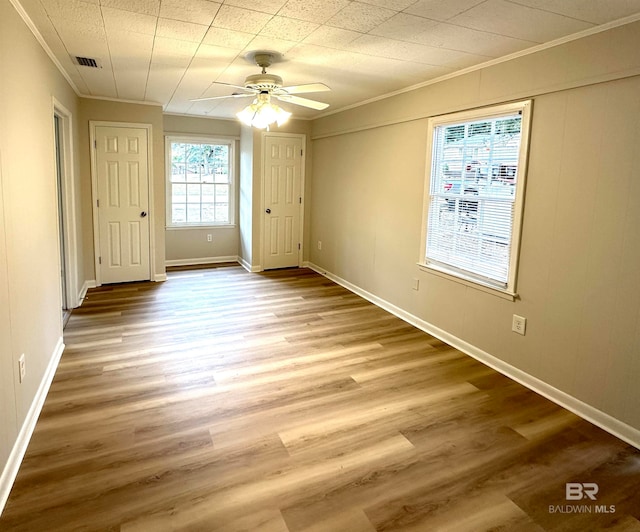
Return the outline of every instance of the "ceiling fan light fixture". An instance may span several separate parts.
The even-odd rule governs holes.
[[[267,128],[274,123],[280,126],[287,122],[292,113],[285,111],[270,101],[270,95],[267,93],[261,93],[252,103],[236,114],[237,118],[243,123],[248,126],[263,129]]]

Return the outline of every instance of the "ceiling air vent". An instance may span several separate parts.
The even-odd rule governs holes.
[[[78,56],[72,56],[75,63],[81,66],[84,66],[92,68],[102,68],[101,60],[97,59]]]

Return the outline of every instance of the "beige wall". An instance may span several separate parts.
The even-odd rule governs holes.
[[[636,429],[640,429],[640,356],[640,284],[637,279],[640,262],[640,175],[637,152],[640,141],[640,23],[635,23],[321,119],[313,123],[313,176],[311,188],[311,263],[418,318]],[[526,97],[534,98],[530,152],[518,287],[519,299],[513,302],[421,270],[416,264],[419,258],[426,151],[426,120],[427,116]],[[514,312],[528,319],[525,337],[511,333],[511,318]],[[420,291],[412,290],[412,279],[420,279]],[[322,251],[317,251],[317,241],[322,240]]]
[[[164,135],[174,134],[220,136],[238,139],[235,144],[235,206],[236,222],[233,227],[213,227],[188,229],[184,228],[167,228],[166,233],[166,260],[184,264],[219,260],[238,256],[239,242],[238,202],[239,190],[239,166],[240,156],[239,152],[240,124],[235,120],[225,120],[164,114]],[[207,235],[211,235],[212,241],[207,240]]]
[[[60,282],[59,275],[58,222],[53,122],[53,101],[54,97],[78,119],[77,99],[73,91],[51,62],[8,0],[0,0],[0,386],[0,470],[6,471],[7,460],[48,369],[62,336]],[[17,360],[22,352],[26,357],[26,379],[19,383]],[[3,474],[0,486],[0,500],[7,477]],[[82,263],[82,248],[76,251]],[[80,278],[77,283],[82,286],[84,279]],[[77,123],[74,119],[73,126],[77,132]]]
[[[92,209],[91,170],[91,152],[89,147],[90,129],[90,121],[118,122],[148,124],[152,125],[152,171],[151,182],[153,189],[154,227],[155,249],[155,272],[151,272],[152,279],[162,278],[165,273],[165,199],[163,122],[162,107],[153,105],[142,105],[84,98],[79,99],[79,137],[80,169],[82,181],[82,206],[83,246],[86,251],[84,259],[84,268],[86,277],[95,281],[95,263]]]

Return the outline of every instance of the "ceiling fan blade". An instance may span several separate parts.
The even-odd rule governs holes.
[[[191,99],[188,101],[194,102],[205,101],[219,99],[233,98],[254,97],[256,93],[248,93],[244,94],[234,93],[230,95],[229,95],[210,97]]]
[[[243,86],[228,83],[222,82],[216,82],[218,81],[212,83],[218,85],[223,85],[229,87],[240,89],[245,91],[254,92],[255,94],[256,90],[254,89]]]
[[[322,110],[328,108],[329,104],[322,102],[317,101],[299,97],[291,95],[273,95],[279,100],[285,102],[310,108],[317,110]]]
[[[259,93],[259,91],[255,89],[249,88],[242,86],[221,82],[213,82],[213,84],[225,86],[243,90],[246,93],[241,93],[235,92],[230,95],[212,97],[208,97],[193,99],[189,100],[193,102],[209,100],[234,97],[235,98],[240,97],[253,96]]]
[[[299,85],[280,87],[277,91],[278,93],[282,91],[287,94],[296,94],[316,92],[323,92],[332,90],[328,86],[322,83],[311,83]]]

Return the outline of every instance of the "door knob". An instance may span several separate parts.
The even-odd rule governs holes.
[[[272,213],[271,212],[271,209],[269,208],[267,208],[265,212],[268,214]]]
[[[144,218],[145,217],[147,216],[147,212],[143,211],[140,213],[140,217]]]

